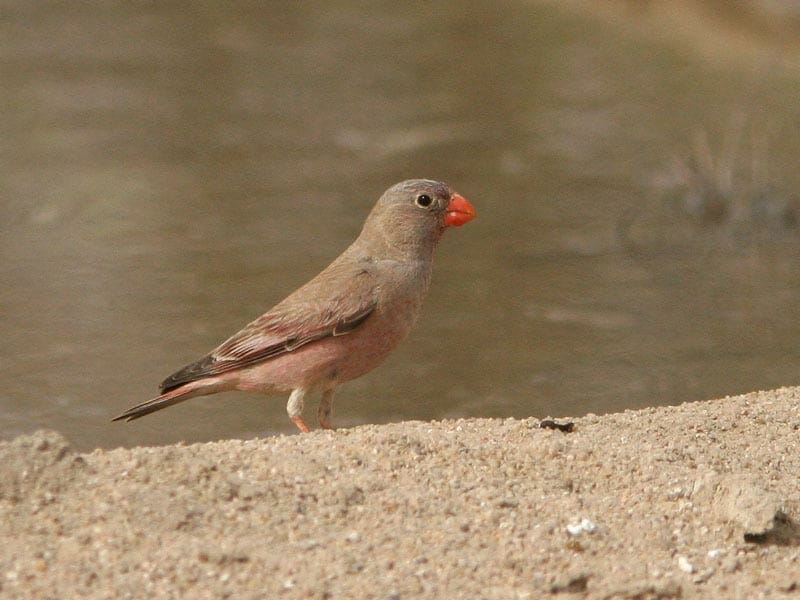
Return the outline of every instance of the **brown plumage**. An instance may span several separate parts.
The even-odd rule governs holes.
[[[131,408],[114,419],[132,420],[193,397],[231,390],[255,391],[269,394],[291,392],[287,405],[289,416],[301,431],[310,431],[302,417],[303,399],[308,392],[322,391],[317,420],[323,428],[333,428],[330,421],[334,389],[337,385],[363,375],[378,365],[408,333],[416,319],[430,281],[432,257],[436,245],[447,227],[462,225],[477,216],[472,205],[442,182],[427,180],[408,180],[389,188],[378,201],[369,215],[359,236],[339,257],[317,276],[199,360],[177,371],[161,383],[161,395]]]

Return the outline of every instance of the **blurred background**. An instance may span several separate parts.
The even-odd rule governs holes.
[[[711,398],[800,383],[800,168],[800,1],[547,1],[360,3],[342,0],[298,3],[130,2],[72,3],[8,1],[0,7],[0,411],[0,439],[48,426],[63,433],[80,449],[292,433],[283,398],[233,393],[196,399],[130,424],[109,422],[120,411],[154,395],[162,378],[203,354],[314,275],[353,240],[373,202],[392,183],[417,176],[447,180],[477,207],[479,219],[446,235],[439,249],[430,296],[414,334],[380,369],[339,389],[334,420],[340,426],[418,419],[571,416]],[[316,398],[306,405],[309,422],[315,421]]]

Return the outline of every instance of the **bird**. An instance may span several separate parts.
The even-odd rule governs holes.
[[[408,334],[417,319],[430,283],[434,250],[446,229],[466,224],[477,216],[475,206],[444,182],[427,179],[412,179],[397,183],[384,192],[368,215],[359,236],[349,247],[319,274],[201,358],[170,375],[160,385],[160,395],[130,408],[112,419],[130,421],[194,397],[234,390],[272,395],[289,393],[286,413],[301,432],[309,432],[310,428],[303,417],[304,400],[309,393],[321,393],[317,416],[321,429],[332,429],[332,410],[335,389],[341,384],[364,375],[380,364]]]

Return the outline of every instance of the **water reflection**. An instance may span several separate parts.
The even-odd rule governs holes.
[[[465,416],[536,416],[604,412],[798,383],[798,233],[790,223],[776,228],[754,224],[746,236],[728,220],[710,224],[681,209],[686,190],[674,181],[674,159],[690,156],[698,129],[705,131],[715,154],[736,113],[766,138],[769,176],[783,199],[796,189],[798,78],[788,69],[753,76],[751,67],[711,66],[667,45],[540,3],[515,2],[462,11],[446,5],[363,8],[343,2],[277,8],[264,5],[223,11],[217,4],[79,7],[18,4],[0,23],[4,116],[1,236],[2,378],[3,437],[45,426],[60,429],[81,448],[291,432],[282,400],[240,395],[195,400],[127,426],[107,422],[119,410],[151,396],[162,377],[203,353],[320,270],[351,241],[377,195],[395,180],[419,176],[447,179],[477,205],[481,218],[443,242],[422,321],[413,336],[383,368],[341,389],[336,420],[340,424]]]

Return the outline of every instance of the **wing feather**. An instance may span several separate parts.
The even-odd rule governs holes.
[[[206,356],[171,375],[160,384],[162,393],[175,389],[189,382],[237,369],[280,356],[327,337],[348,334],[355,330],[368,318],[375,308],[377,287],[372,270],[364,265],[349,266],[344,262],[337,261],[304,286],[300,288],[272,309],[246,326]]]

